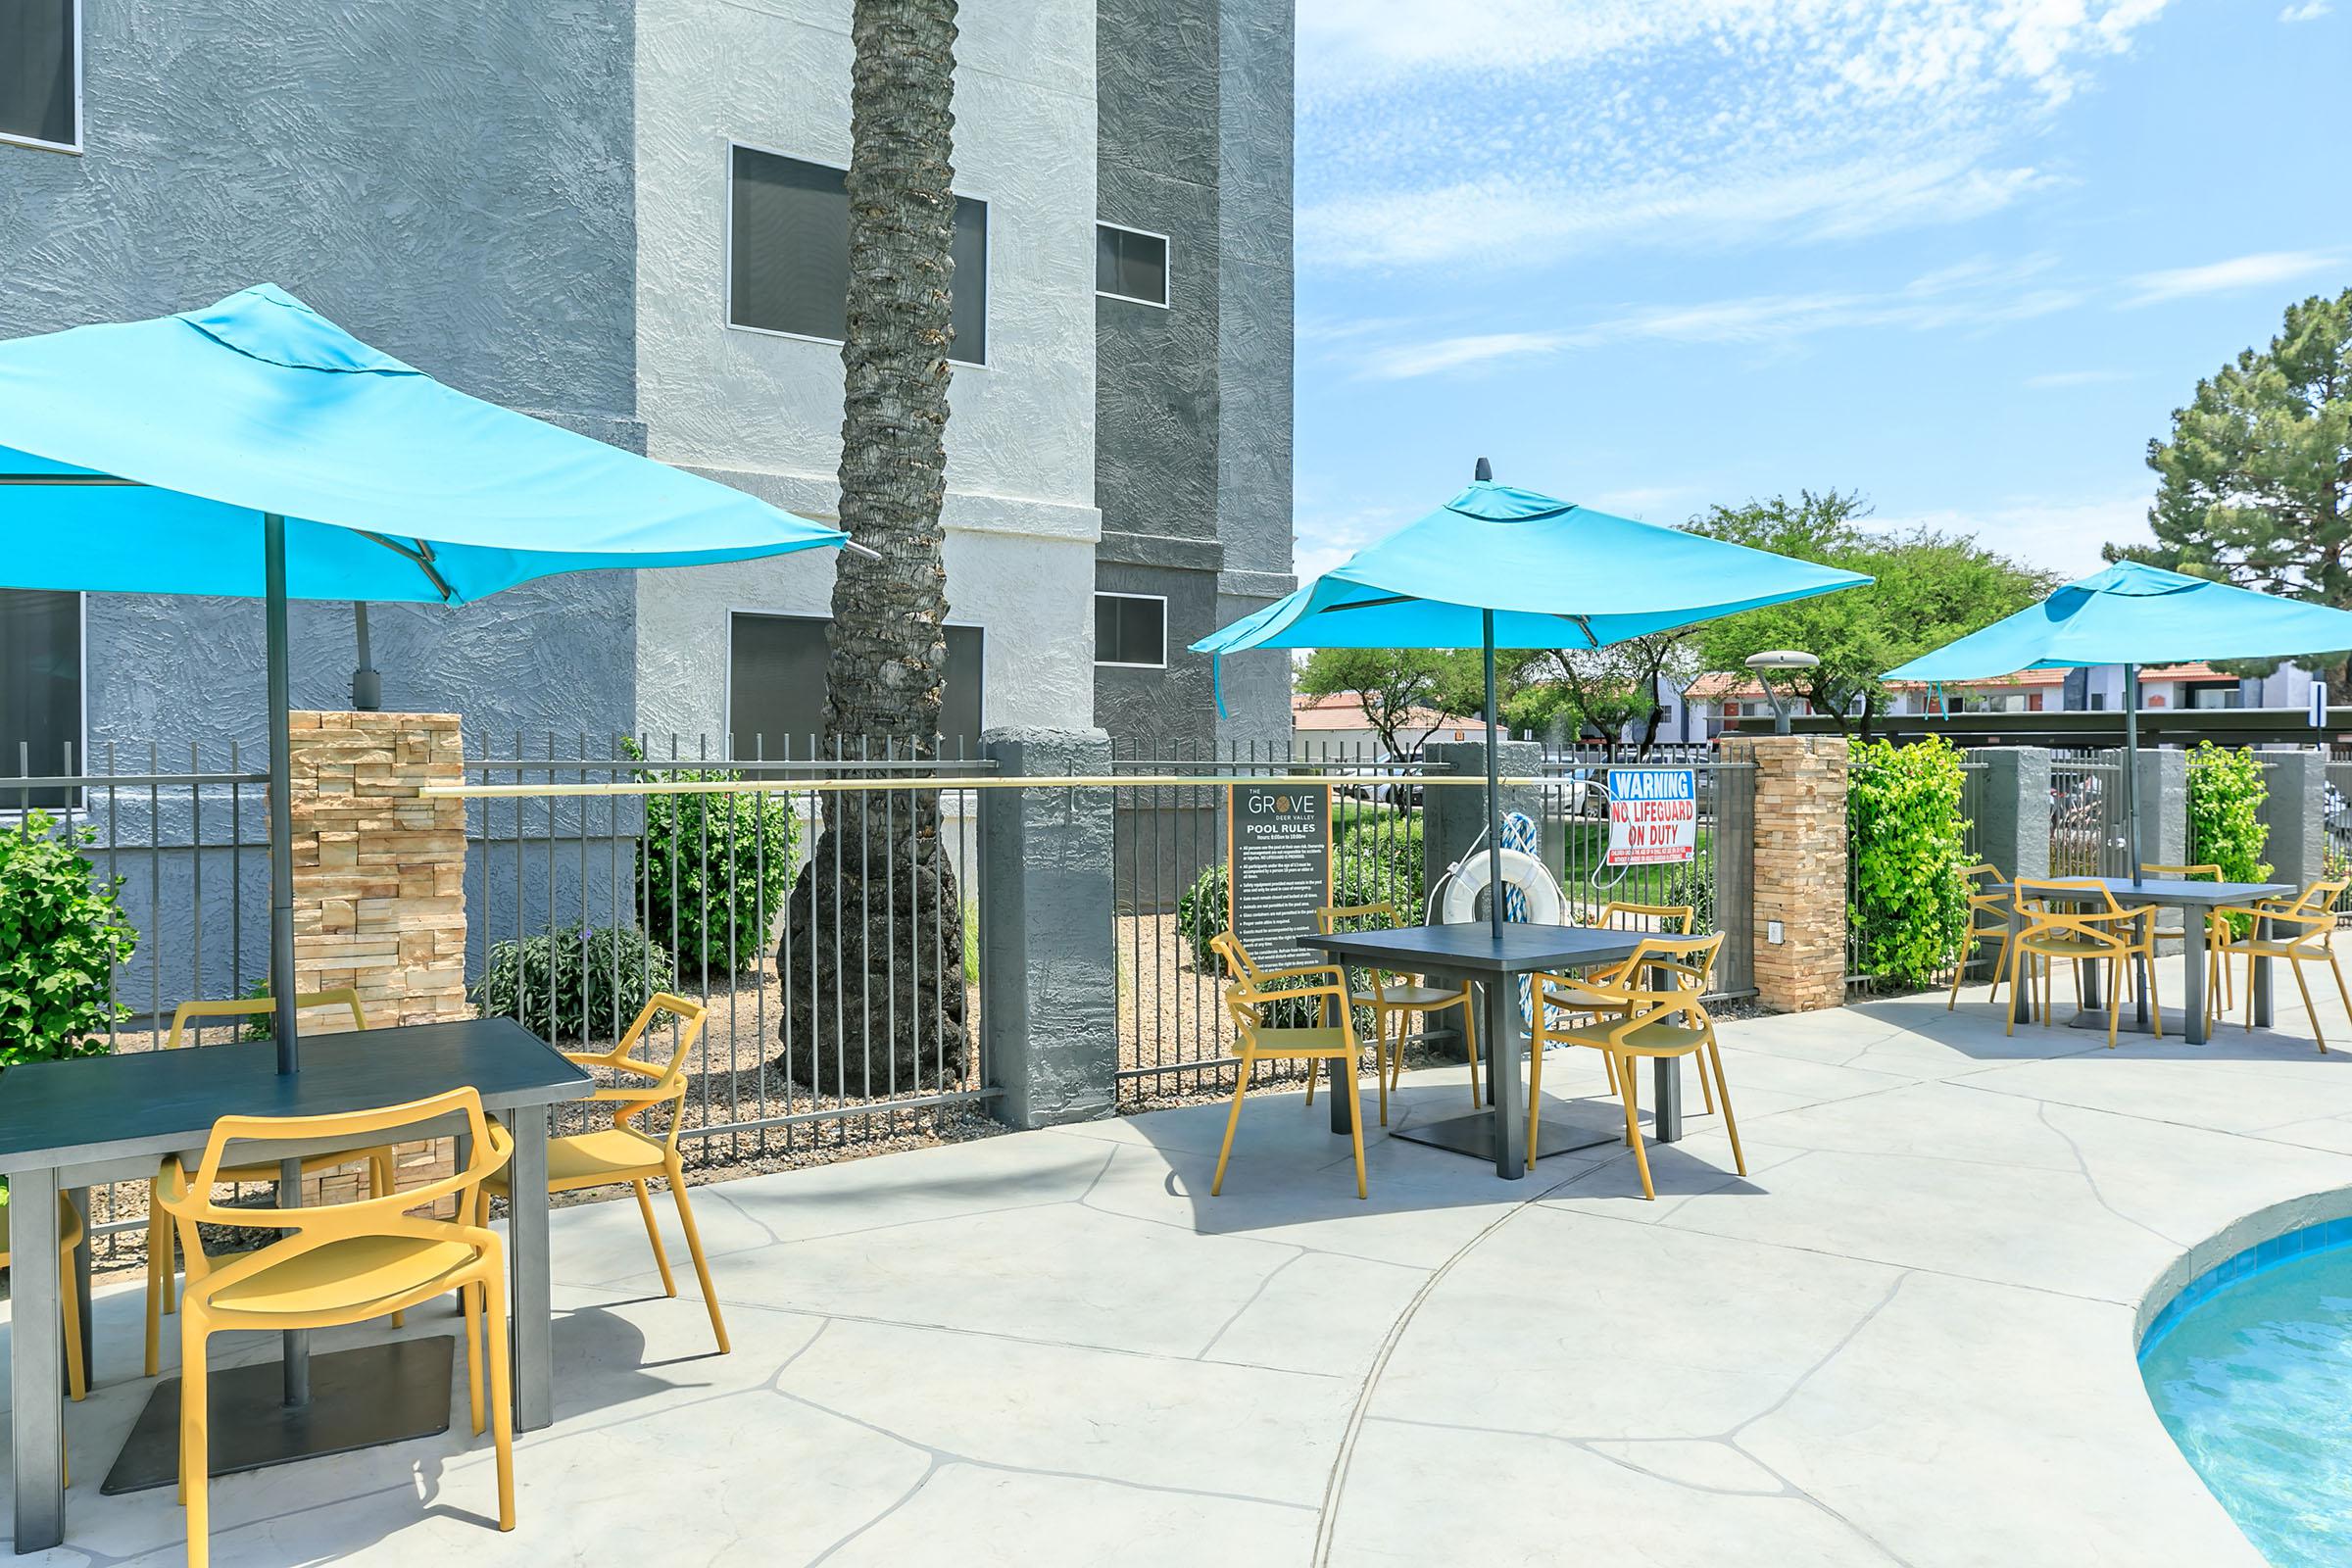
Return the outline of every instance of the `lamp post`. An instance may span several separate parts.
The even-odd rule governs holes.
[[[1791,714],[1788,702],[1774,686],[1769,675],[1773,671],[1791,671],[1816,668],[1821,662],[1817,656],[1794,650],[1772,650],[1756,653],[1744,661],[1745,666],[1755,673],[1774,709],[1777,735],[1791,734]]]

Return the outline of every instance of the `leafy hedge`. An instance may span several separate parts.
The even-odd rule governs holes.
[[[647,894],[649,928],[658,941],[674,944],[676,962],[685,972],[705,974],[750,966],[773,947],[774,927],[784,909],[799,844],[799,820],[785,793],[654,795],[646,798],[646,822],[639,849],[639,873]],[[640,773],[639,778],[682,782],[732,782],[743,776],[734,770],[686,770]],[[627,743],[630,756],[643,755],[632,741]]]
[[[2187,758],[2187,793],[2190,862],[2219,864],[2224,882],[2259,882],[2268,879],[2274,867],[2260,858],[2267,842],[2268,829],[2261,812],[2268,796],[2263,767],[2250,749],[2228,750],[2201,740]],[[2233,922],[2244,926],[2243,917],[2233,917]]]
[[[111,970],[131,957],[138,936],[117,903],[122,878],[103,879],[80,850],[97,836],[91,827],[60,833],[50,815],[33,809],[16,826],[0,831],[0,1066],[106,1053],[108,1026],[129,1016],[130,1009],[110,997]]]
[[[583,929],[575,925],[517,942],[500,942],[491,949],[484,975],[474,988],[473,999],[482,1016],[515,1016],[532,1032],[547,1040],[614,1039],[628,1025],[654,993],[676,988],[675,968],[669,953],[635,926]]]
[[[1964,778],[1961,752],[1936,736],[1899,748],[1884,741],[1859,743],[1854,750],[1848,789],[1849,851],[1853,864],[1849,921],[1855,934],[1861,971],[1894,986],[1929,985],[1955,960],[1967,923]]]

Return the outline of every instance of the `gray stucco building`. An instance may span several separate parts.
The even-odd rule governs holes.
[[[452,0],[325,9],[273,0],[33,0],[0,15],[0,54],[65,48],[50,71],[0,74],[0,337],[192,308],[253,281],[276,281],[370,342],[465,390],[706,473],[814,516],[834,511],[842,369],[825,315],[849,129],[848,0],[595,0],[487,7]],[[953,725],[1108,726],[1126,743],[1285,735],[1287,693],[1229,679],[1221,726],[1191,639],[1291,587],[1291,8],[1289,0],[1022,0],[962,11],[956,96],[957,337],[947,507]],[[382,606],[370,612],[385,707],[459,710],[473,747],[569,747],[626,731],[803,756],[822,702],[803,678],[830,603],[832,563],[816,554],[732,567],[565,576],[455,610]],[[23,741],[89,745],[263,739],[257,605],[91,594],[78,612],[0,601],[0,660],[40,677],[0,681],[0,772]],[[351,606],[296,608],[296,705],[342,707],[353,661]],[[1115,287],[1149,287],[1156,237],[1161,300],[1147,304]]]

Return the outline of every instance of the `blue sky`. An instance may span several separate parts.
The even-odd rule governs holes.
[[[2146,537],[2147,447],[2203,375],[2275,332],[2288,301],[2352,285],[2352,197],[2342,95],[2352,75],[2351,0],[1299,0],[1297,523],[1300,574],[1321,570],[1446,498],[1487,454],[1501,477],[1650,521],[1679,521],[1709,503],[1803,489],[1860,489],[1886,523],[1933,521],[2069,575],[2095,569],[2101,541]]]

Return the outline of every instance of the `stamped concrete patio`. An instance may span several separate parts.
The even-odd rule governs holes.
[[[2291,1201],[2264,1225],[2352,1211],[2352,1056],[2314,1055],[2300,1011],[2281,998],[2279,1033],[2226,1031],[2205,1048],[2026,1027],[2008,1041],[1976,991],[1953,1016],[1933,997],[1727,1025],[1728,1064],[1752,1167],[1740,1181],[1712,1120],[1653,1157],[1661,1199],[1644,1202],[1622,1151],[1556,1157],[1520,1185],[1474,1161],[1384,1138],[1372,1150],[1372,1200],[1354,1200],[1346,1147],[1290,1094],[1252,1101],[1224,1198],[1206,1197],[1223,1107],[1202,1106],[698,1189],[736,1353],[713,1357],[701,1308],[660,1298],[633,1204],[570,1208],[556,1215],[558,1423],[519,1442],[520,1530],[496,1535],[487,1441],[449,1437],[214,1483],[218,1562],[1098,1565],[1306,1564],[2229,1565],[2260,1562],[2171,1446],[2142,1394],[2133,1359],[2135,1312],[2159,1276],[2241,1217]],[[180,1523],[168,1492],[103,1499],[95,1486],[140,1400],[136,1289],[100,1301],[100,1389],[71,1415],[70,1545],[26,1562],[175,1562]],[[1457,1076],[1427,1072],[1407,1082],[1405,1106],[1452,1108],[1467,1097]],[[1569,1061],[1552,1086],[1598,1085],[1598,1062]],[[409,1332],[451,1330],[430,1310]],[[2331,1000],[2325,1026],[2352,1045]]]

